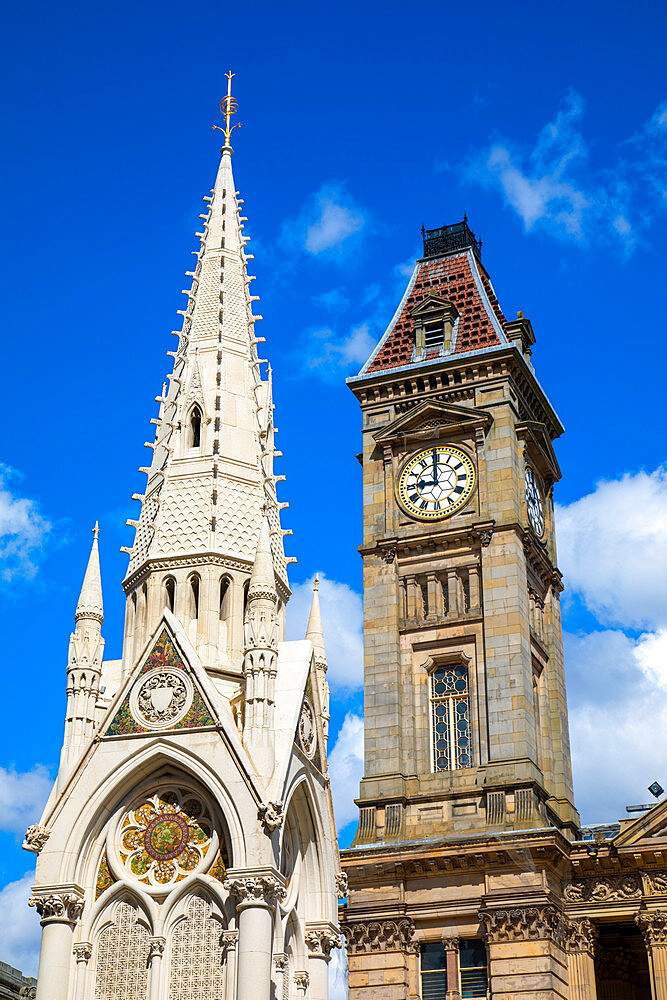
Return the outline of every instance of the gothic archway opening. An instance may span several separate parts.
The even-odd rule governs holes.
[[[189,417],[188,440],[188,447],[191,449],[199,449],[201,444],[202,412],[197,404],[192,409]]]

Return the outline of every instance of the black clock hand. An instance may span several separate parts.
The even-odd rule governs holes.
[[[432,453],[433,457],[433,485],[438,485],[438,473],[437,456],[437,452],[434,448]]]

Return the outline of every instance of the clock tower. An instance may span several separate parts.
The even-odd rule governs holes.
[[[365,936],[392,922],[405,956],[413,954],[415,941],[437,941],[438,957],[422,952],[422,975],[431,961],[447,964],[442,931],[468,942],[468,959],[459,951],[457,977],[487,945],[479,912],[497,890],[506,904],[518,905],[526,890],[532,903],[548,903],[553,869],[544,855],[573,839],[580,823],[573,801],[560,611],[561,575],[557,567],[552,489],[561,476],[552,443],[564,430],[535,373],[530,355],[535,339],[530,321],[520,311],[516,320],[506,320],[482,261],[481,245],[465,221],[423,232],[423,250],[392,321],[359,375],[347,380],[362,410],[364,635],[365,769],[358,801],[361,817],[353,847],[342,856],[351,883],[346,913],[352,999],[364,996]],[[397,996],[416,995],[418,970],[410,958],[389,976],[407,976]],[[495,885],[488,871],[490,844],[498,858],[514,859]],[[447,997],[463,989],[452,970]],[[478,877],[461,881],[461,872],[474,869]],[[457,868],[456,886],[445,875]],[[516,872],[516,851],[524,858]]]

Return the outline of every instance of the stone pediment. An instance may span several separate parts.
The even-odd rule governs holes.
[[[429,312],[453,310],[454,315],[458,315],[458,311],[453,303],[448,299],[437,295],[433,293],[429,293],[415,306],[409,311],[413,318]]]
[[[529,460],[536,466],[543,477],[551,485],[561,479],[561,473],[551,440],[543,423],[531,421],[526,421],[516,425],[517,437],[525,442],[529,455]]]
[[[488,427],[493,419],[491,412],[473,407],[467,407],[434,400],[426,400],[401,415],[374,435],[377,443],[388,442],[393,439],[402,439],[414,437],[437,436],[440,428],[445,429],[449,432],[466,429],[472,431]]]
[[[661,841],[661,846],[667,846],[667,798],[654,806],[631,823],[626,825],[612,841],[616,849],[631,848],[637,850],[644,847],[651,848]]]

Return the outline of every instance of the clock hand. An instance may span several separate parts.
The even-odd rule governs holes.
[[[437,485],[438,481],[438,475],[437,454],[436,449],[433,449],[432,456],[433,454],[433,485]]]

